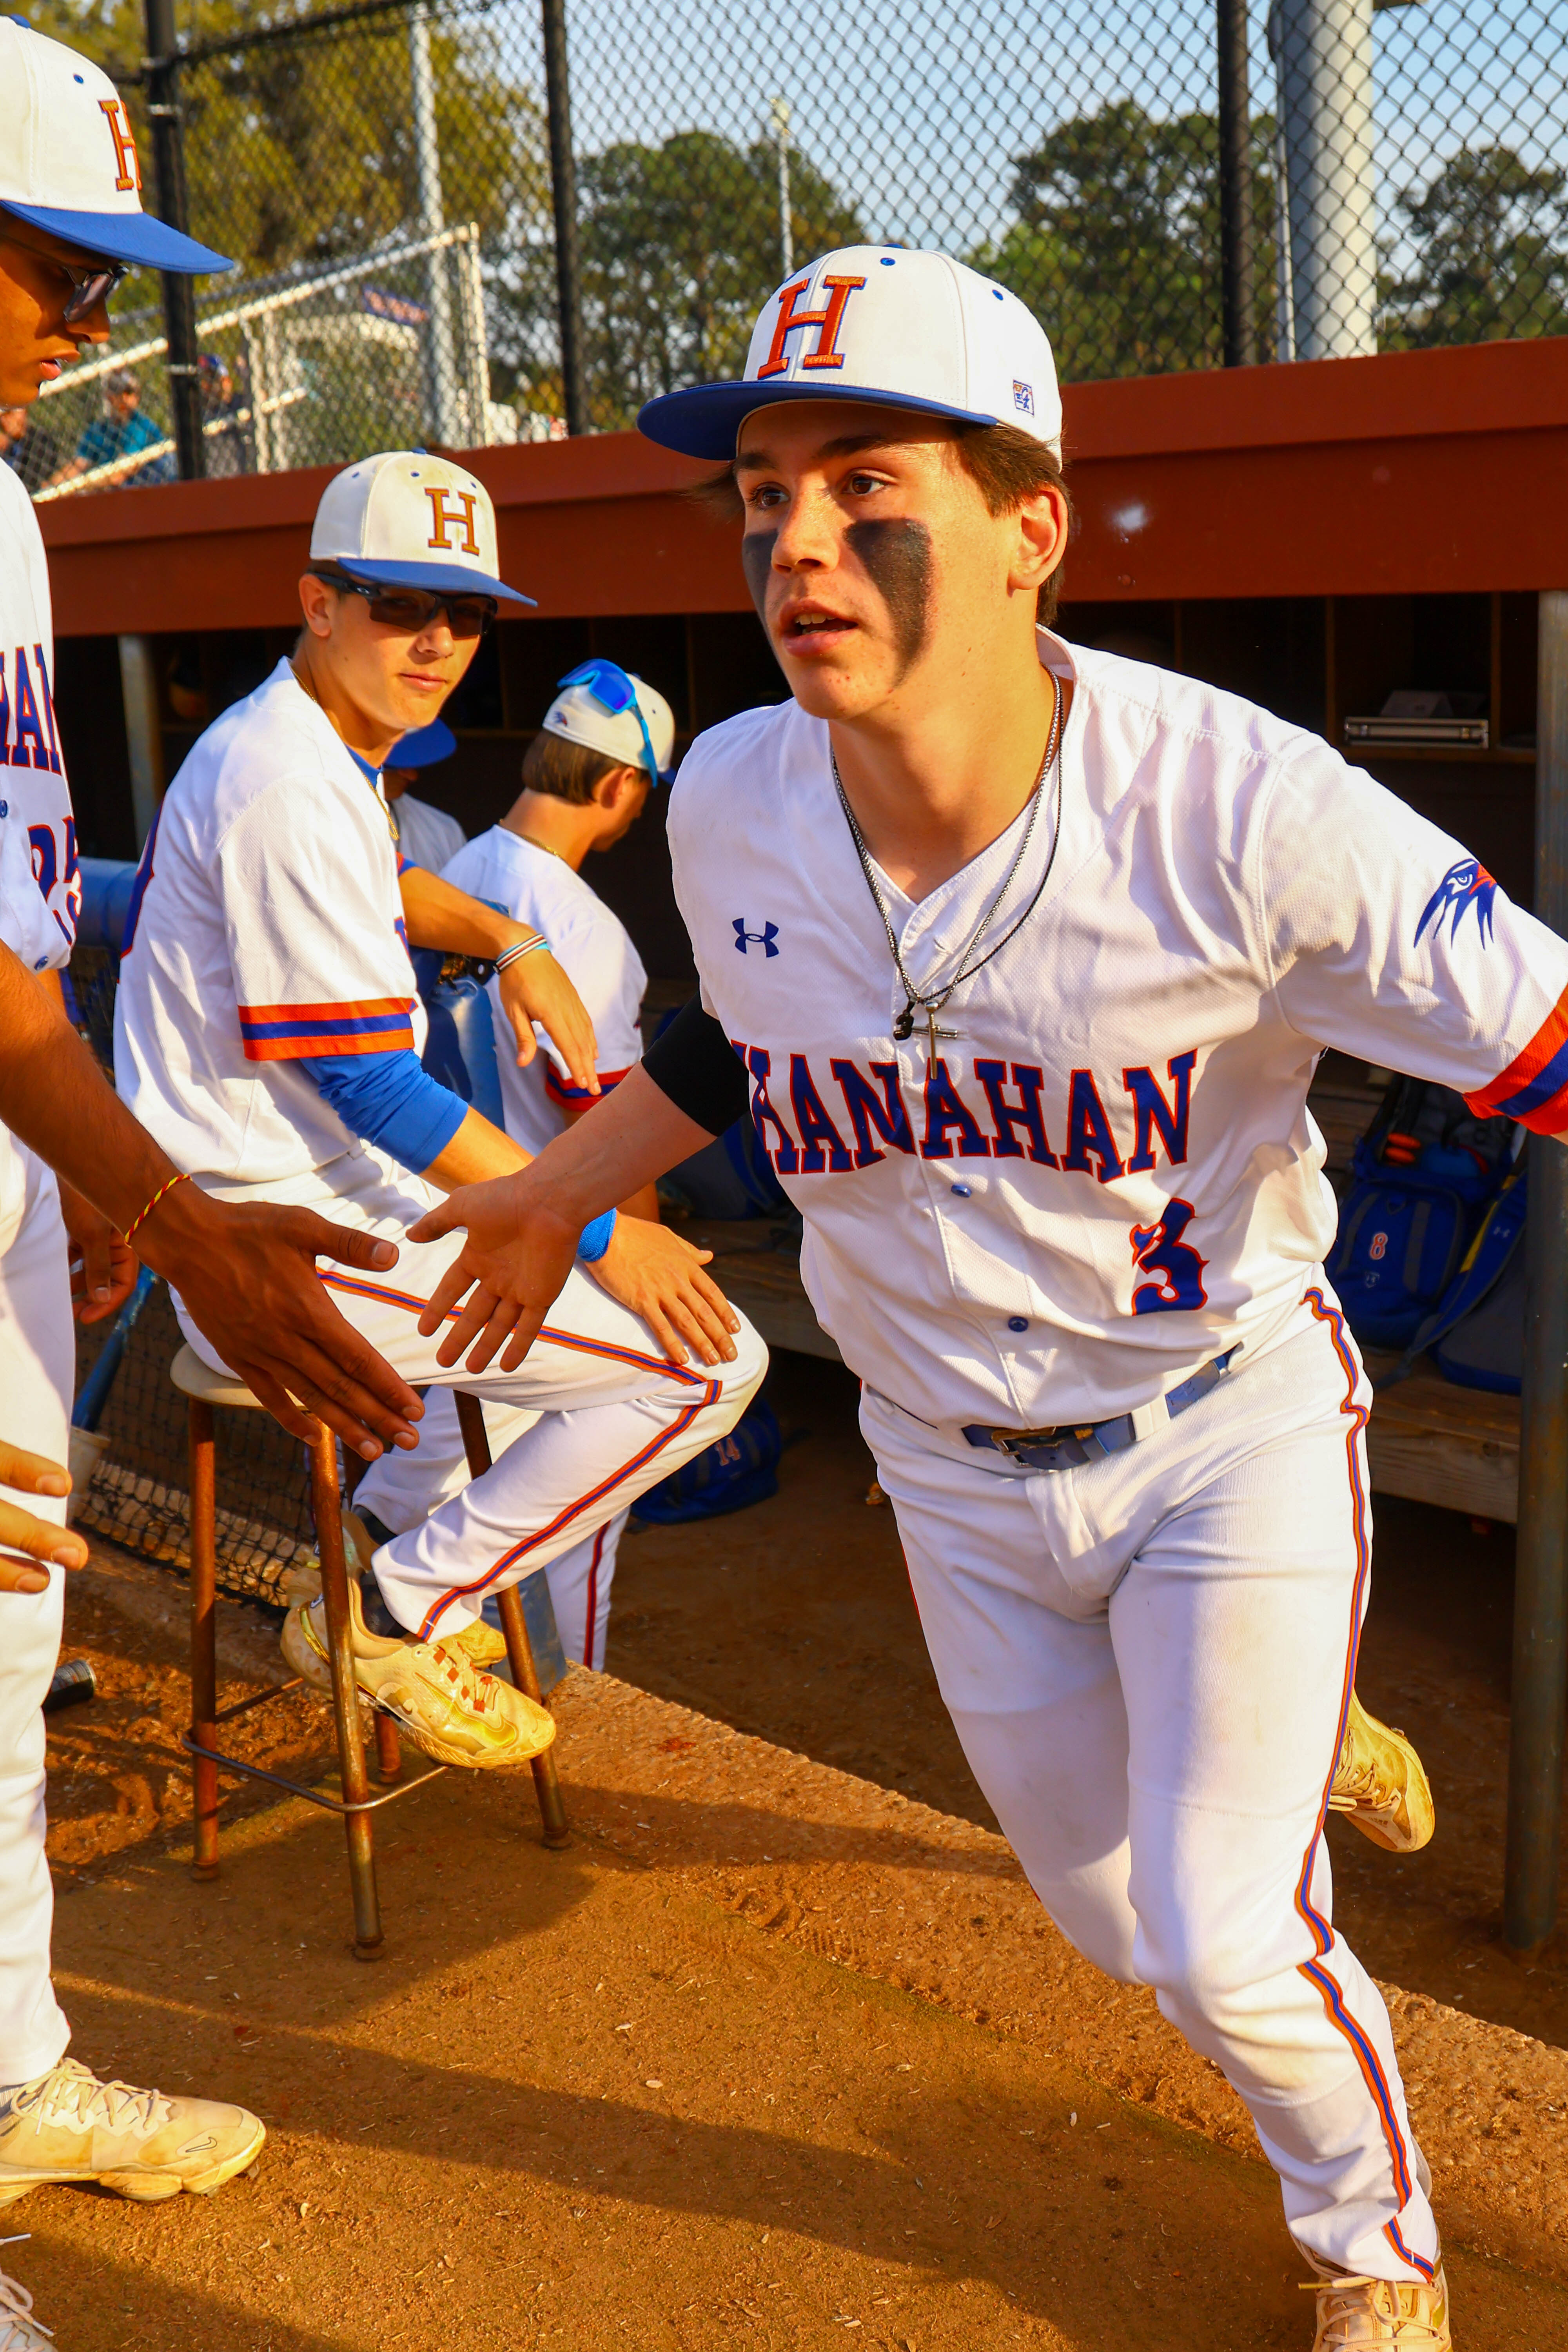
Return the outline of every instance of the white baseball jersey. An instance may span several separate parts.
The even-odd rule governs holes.
[[[232,1183],[269,1186],[328,1164],[359,1145],[309,1076],[293,1066],[300,1059],[423,1048],[426,1030],[403,927],[396,851],[381,788],[355,760],[284,660],[262,686],[205,730],[170,785],[142,859],[128,919],[116,1008],[115,1066],[119,1094],[182,1169]]]
[[[443,879],[541,931],[577,991],[595,1025],[600,1087],[611,1090],[641,1057],[640,1008],[647,975],[623,925],[567,861],[497,824],[468,845],[444,867]],[[549,1041],[535,1024],[542,1051],[525,1069],[503,1045],[510,1031],[493,980],[489,991],[497,1037],[503,1042],[498,1055],[506,1131],[529,1152],[538,1154],[565,1127],[567,1111],[585,1108],[594,1099],[558,1067]]]
[[[405,792],[392,804],[401,854],[410,862],[437,875],[465,845],[466,836],[458,820]]]
[[[1238,1343],[1257,1353],[1283,1329],[1333,1240],[1337,1212],[1305,1097],[1320,1051],[1328,1045],[1441,1083],[1547,1132],[1568,1130],[1568,946],[1511,903],[1465,849],[1309,733],[1201,683],[1040,634],[1041,661],[1075,686],[1062,741],[1062,834],[1035,909],[946,1009],[933,1064],[923,1017],[903,1045],[890,1034],[904,996],[832,782],[826,727],[792,702],[741,715],[700,738],[680,770],[669,818],[676,893],[691,937],[704,996],[750,1067],[753,1114],[779,1179],[806,1221],[801,1272],[819,1319],[868,1384],[928,1423],[1036,1427],[1092,1423],[1140,1406]],[[879,877],[910,978],[927,991],[951,975],[1017,848],[1024,819],[919,905]],[[1052,860],[1054,805],[1048,804],[988,945],[1026,908]]]
[[[75,824],[54,707],[52,611],[45,552],[35,509],[19,478],[7,467],[0,466],[0,823],[19,817],[27,833],[33,875],[51,918],[46,933],[28,960],[36,969],[67,964],[75,938],[81,892]]]

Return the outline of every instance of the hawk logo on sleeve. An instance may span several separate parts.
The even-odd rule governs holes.
[[[1475,858],[1465,858],[1455,864],[1443,877],[1422,913],[1414,936],[1417,945],[1431,925],[1435,940],[1440,935],[1444,917],[1452,909],[1450,940],[1455,940],[1465,914],[1473,904],[1476,910],[1478,929],[1483,947],[1489,943],[1493,927],[1492,909],[1498,886],[1488,871]]]

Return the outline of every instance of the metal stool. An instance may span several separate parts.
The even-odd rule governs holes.
[[[218,1876],[218,1771],[265,1781],[341,1816],[344,1822],[354,1920],[353,1954],[363,1959],[380,1958],[384,1945],[374,1857],[371,1813],[449,1769],[440,1763],[374,1798],[369,1789],[352,1654],[351,1625],[335,1438],[328,1429],[310,1450],[311,1499],[320,1559],[342,1793],[337,1797],[227,1754],[216,1748],[217,1727],[301,1687],[300,1677],[219,1710],[216,1705],[216,1571],[215,1406],[264,1410],[256,1397],[230,1375],[212,1371],[187,1345],[181,1347],[171,1367],[172,1382],[189,1399],[190,1481],[189,1496],[193,1721],[182,1740],[193,1758],[194,1876],[206,1882]],[[531,1696],[538,1697],[538,1677],[515,1591],[502,1596],[503,1622],[514,1682]],[[532,1763],[547,1845],[565,1844],[568,1836],[551,1753]],[[377,1780],[395,1780],[402,1765],[397,1728],[392,1717],[376,1710]],[[481,1414],[476,1402],[477,1443],[468,1417],[462,1423],[471,1465],[490,1466]]]

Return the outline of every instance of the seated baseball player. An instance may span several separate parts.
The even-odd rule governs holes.
[[[647,977],[625,927],[582,876],[587,855],[612,847],[638,819],[653,787],[667,781],[675,739],[674,714],[658,690],[607,661],[593,661],[565,677],[523,761],[521,793],[501,821],[459,850],[443,870],[446,881],[545,934],[594,1021],[600,1090],[607,1094],[641,1057],[640,1011]],[[450,1395],[430,1396],[416,1452],[388,1466],[370,1490],[380,1517],[369,1522],[367,1540],[386,1541],[393,1530],[415,1525],[467,1483],[466,1457]],[[603,1665],[616,1552],[628,1513],[624,1509],[550,1563],[547,1571],[553,1612],[566,1656],[589,1667]],[[525,1066],[500,1056],[500,1077],[506,1130],[531,1154],[588,1111],[595,1099],[542,1052]],[[619,1205],[624,1213],[658,1221],[657,1187],[647,1185]],[[492,1450],[510,1434],[510,1422],[500,1407],[486,1407]],[[366,1507],[362,1487],[358,1515],[363,1524]],[[493,981],[492,1010],[500,1010]]]
[[[491,959],[522,1064],[534,1059],[536,1020],[584,1096],[597,1092],[593,1027],[545,937],[413,866],[400,872],[378,772],[396,740],[439,713],[501,601],[526,602],[499,578],[494,513],[483,486],[456,465],[418,452],[377,455],[341,472],[322,494],[300,593],[305,624],[293,656],[204,733],[169,788],[143,855],[127,925],[115,1020],[119,1092],[182,1165],[221,1198],[330,1204],[336,1220],[398,1241],[400,1264],[388,1278],[322,1273],[345,1313],[412,1384],[458,1382],[527,1419],[489,1472],[379,1549],[353,1594],[356,1678],[433,1756],[470,1766],[518,1763],[550,1741],[552,1718],[484,1668],[502,1645],[479,1621],[484,1599],[578,1543],[734,1423],[763,1375],[766,1351],[702,1271],[702,1256],[653,1222],[610,1213],[583,1235],[542,1342],[516,1370],[448,1374],[417,1322],[457,1244],[411,1249],[405,1230],[452,1185],[524,1166],[528,1153],[424,1072],[411,943]],[[283,1645],[297,1672],[330,1685],[321,1601],[289,1613]],[[196,1351],[216,1365],[210,1343],[184,1321]]]
[[[689,751],[670,801],[672,872],[702,990],[609,1099],[517,1176],[450,1198],[414,1232],[468,1236],[426,1318],[453,1362],[525,1346],[581,1222],[687,1157],[748,1108],[805,1229],[800,1268],[815,1309],[862,1383],[862,1426],[896,1517],[935,1674],[977,1781],[1061,1932],[1110,1976],[1139,1983],[1247,2103],[1317,2296],[1317,2352],[1447,2352],[1452,2338],[1436,2226],[1383,1997],[1334,1922],[1324,1816],[1337,1800],[1387,1842],[1418,1844],[1432,1824],[1410,1747],[1355,1712],[1353,1680],[1371,1577],[1366,1377],[1323,1266],[1337,1219],[1307,1089],[1325,1045],[1461,1089],[1476,1109],[1568,1136],[1568,945],[1516,907],[1463,847],[1307,731],[1198,679],[1068,645],[1051,629],[1069,525],[1051,348],[1018,298],[940,254],[860,246],[797,271],[761,310],[742,381],[676,391],[643,410],[646,433],[710,461],[789,698],[727,719]],[[1191,2340],[1209,2340],[1196,2289]]]

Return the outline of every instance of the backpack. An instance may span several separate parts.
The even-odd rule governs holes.
[[[1512,1395],[1521,1393],[1528,1259],[1524,1246],[1528,1184],[1527,1161],[1521,1157],[1485,1217],[1449,1289],[1414,1336],[1398,1368],[1380,1388],[1404,1377],[1429,1349],[1445,1379],[1456,1384]]]
[[[1358,1342],[1374,1348],[1408,1348],[1451,1288],[1480,1220],[1513,1166],[1514,1127],[1506,1117],[1477,1118],[1455,1091],[1428,1081],[1395,1076],[1352,1156],[1352,1184],[1342,1206],[1338,1234],[1326,1267]]]

